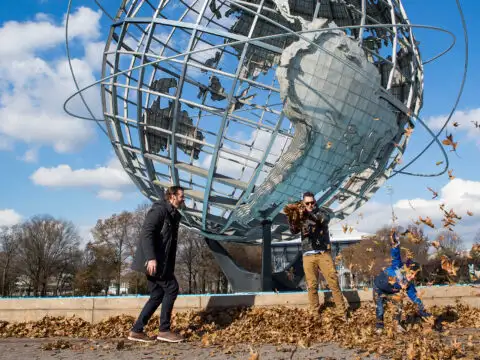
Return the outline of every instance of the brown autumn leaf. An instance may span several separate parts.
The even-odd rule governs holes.
[[[345,232],[345,235],[348,230],[348,224],[344,224],[343,226],[342,224],[342,230],[344,234]]]
[[[305,211],[306,210],[303,201],[298,201],[298,202],[286,205],[283,209],[283,211],[287,217],[288,219],[289,224],[290,224],[298,228],[300,228],[300,224],[304,217]]]
[[[448,215],[450,218],[454,218],[460,220],[463,218],[457,214],[456,213],[453,209],[450,209],[448,213]]]
[[[442,162],[444,161],[437,161],[435,164],[438,166],[444,163]]]
[[[419,359],[427,359],[474,358],[480,351],[480,332],[471,332],[473,338],[463,343],[473,343],[473,348],[466,347],[464,355],[459,353],[457,342],[449,340],[451,330],[464,328],[475,329],[480,327],[480,309],[467,306],[459,303],[448,307],[440,307],[428,308],[435,316],[446,311],[457,313],[456,320],[444,324],[446,332],[439,334],[428,330],[432,327],[425,322],[407,328],[407,335],[396,334],[394,326],[394,308],[387,303],[385,315],[385,334],[380,337],[372,330],[375,326],[375,311],[371,304],[363,305],[352,313],[348,326],[336,315],[334,308],[326,307],[317,319],[305,309],[279,306],[271,307],[261,307],[193,310],[174,314],[172,318],[172,328],[184,336],[189,341],[199,341],[204,335],[212,346],[220,346],[224,349],[241,344],[249,344],[253,347],[262,344],[283,345],[299,347],[314,344],[335,342],[342,346],[367,353],[374,357],[381,352],[382,357],[396,359],[406,358],[406,352],[409,344],[413,343]],[[95,339],[110,339],[120,337],[114,334],[127,334],[134,320],[133,317],[124,315],[104,320],[103,324],[91,324],[77,318],[48,318],[35,322],[10,324],[0,321],[0,337],[55,337],[54,332],[64,330],[69,338],[80,337]],[[405,316],[415,316],[417,308],[408,301],[403,304]],[[151,320],[146,329],[146,333],[153,333],[158,327],[158,318]],[[99,346],[92,346],[92,350],[100,350]],[[406,300],[400,295],[398,301]],[[173,355],[169,352],[161,355]],[[381,351],[379,345],[381,339]]]
[[[392,276],[389,276],[388,278],[388,282],[390,285],[394,285],[396,282],[396,277]]]
[[[448,169],[448,174],[449,180],[451,180],[455,179],[455,176],[453,176],[453,169],[449,170]]]
[[[455,267],[455,260],[451,261],[447,256],[443,255],[442,254],[441,261],[441,265],[442,269],[446,271],[449,275],[456,276],[457,276],[457,273],[458,267]]]
[[[434,199],[438,197],[438,192],[434,191],[431,187],[427,187],[427,188],[431,193],[432,191],[432,199]]]
[[[295,269],[292,267],[291,266],[287,272],[287,278],[292,282],[295,277]]]
[[[451,146],[452,148],[451,152],[452,151],[456,151],[457,145],[458,147],[458,142],[454,142],[452,133],[446,136],[446,140],[445,138],[442,142],[443,145],[447,146]]]
[[[414,129],[409,126],[406,126],[408,127],[404,130],[405,134],[405,135],[407,138],[411,136],[414,130]]]
[[[336,256],[334,261],[336,265],[342,264],[341,263],[343,258],[341,253]]]
[[[468,216],[472,216],[475,214],[471,211],[467,210],[467,214]]]
[[[260,355],[250,347],[250,355],[248,359],[249,360],[260,360]]]
[[[435,228],[435,226],[432,221],[430,217],[428,217],[428,216],[424,218],[420,217],[419,216],[419,221],[432,228]]]
[[[330,141],[329,140],[326,144],[326,149],[330,149],[332,147],[333,143]]]
[[[371,271],[372,271],[374,264],[375,266],[375,261],[373,260],[368,266],[368,270]]]
[[[439,241],[432,241],[431,244],[434,248],[439,249],[440,245]]]

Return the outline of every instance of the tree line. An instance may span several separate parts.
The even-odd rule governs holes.
[[[17,225],[0,228],[0,286],[1,296],[75,296],[148,294],[145,276],[130,270],[130,265],[149,205],[144,204],[133,211],[125,211],[97,221],[91,232],[93,240],[85,243],[72,222],[47,215],[35,216]],[[420,284],[440,284],[479,281],[480,273],[480,231],[474,240],[475,244],[470,250],[464,250],[462,238],[450,231],[439,233],[434,240],[430,240],[419,227],[412,226],[408,230],[413,236],[401,238],[401,248],[404,259],[410,257],[422,265],[422,270],[417,278]],[[180,228],[175,272],[183,294],[205,293],[225,293],[229,290],[227,281],[202,237],[185,227]],[[349,270],[351,279],[349,287],[370,286],[374,276],[390,263],[389,228],[383,228],[374,235],[344,249],[336,258],[336,262]],[[259,272],[261,263],[261,246],[228,243],[224,245],[238,265],[249,271]],[[445,265],[442,261],[442,256],[446,256],[457,271],[454,277],[444,270]],[[472,278],[472,268],[475,272]]]
[[[148,294],[145,276],[130,270],[130,265],[136,246],[144,219],[150,206],[143,204],[133,211],[125,211],[97,221],[96,225],[91,229],[93,240],[86,243],[80,238],[78,230],[72,222],[47,215],[34,216],[21,224],[0,228],[0,288],[2,296],[78,296],[140,294]],[[176,272],[182,293],[224,293],[228,291],[228,282],[215,261],[203,238],[186,228],[180,228],[177,256]]]

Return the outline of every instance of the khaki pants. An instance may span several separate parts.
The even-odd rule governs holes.
[[[322,253],[303,256],[303,266],[305,274],[305,279],[307,286],[309,302],[310,306],[313,311],[318,311],[320,307],[319,303],[318,288],[319,269],[327,282],[329,287],[332,292],[334,301],[338,312],[344,314],[346,313],[346,309],[342,293],[339,286],[337,274],[330,251],[327,251]]]

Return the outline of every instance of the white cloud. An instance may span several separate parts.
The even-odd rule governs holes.
[[[22,22],[11,21],[4,23],[0,30],[0,119],[0,136],[7,139],[11,144],[18,140],[34,146],[51,146],[58,152],[70,152],[78,149],[94,137],[93,123],[69,117],[63,110],[63,103],[69,95],[74,92],[74,85],[63,48],[65,34],[64,23],[56,24],[48,14],[38,13],[34,21]],[[98,44],[95,40],[99,35],[99,21],[101,13],[82,6],[72,14],[70,21],[70,34],[72,38],[79,40],[84,49],[85,59],[73,59],[72,63],[81,87],[95,81],[93,73],[100,66],[94,64],[94,58],[98,52]],[[97,114],[101,114],[100,99],[97,91],[87,91],[84,95]],[[75,99],[68,108],[74,112],[84,114],[84,108],[79,99]],[[48,53],[48,62],[42,55]],[[100,56],[97,61],[101,63]]]
[[[453,230],[459,234],[466,243],[471,243],[476,232],[480,230],[480,181],[465,180],[457,178],[447,183],[443,188],[437,190],[439,194],[438,199],[426,198],[404,199],[398,201],[393,205],[395,214],[398,218],[397,225],[406,226],[413,223],[413,220],[418,220],[419,216],[424,217],[429,216],[432,220],[436,227],[436,229],[424,228],[433,237],[439,232],[444,230],[442,223],[443,214],[438,205],[445,204],[446,211],[453,209],[462,219],[458,221]],[[391,208],[389,204],[370,201],[347,219],[346,222],[361,231],[373,233],[383,226],[391,226]],[[468,216],[467,211],[473,212],[473,216]]]
[[[21,160],[28,163],[36,163],[38,160],[38,150],[37,148],[33,148],[28,150],[27,150],[21,158],[20,156],[20,160]]]
[[[123,194],[122,192],[117,190],[112,190],[106,189],[104,190],[100,190],[97,195],[98,198],[108,200],[114,201],[118,201],[122,199],[123,198]]]
[[[92,169],[81,169],[73,170],[69,165],[63,164],[56,167],[47,168],[43,167],[36,170],[30,177],[33,182],[37,185],[49,187],[101,187],[107,189],[117,189],[122,187],[131,185],[132,181],[123,169],[119,169],[112,166],[100,167]]]
[[[0,226],[11,226],[17,224],[21,221],[22,217],[22,216],[12,209],[2,209],[4,210],[0,210]]]
[[[60,24],[55,24],[48,14],[40,13],[35,17],[36,21],[19,22],[15,21],[6,22],[0,30],[0,58],[10,60],[13,58],[19,59],[31,56],[38,51],[45,51],[63,43],[65,38],[65,20]],[[84,40],[93,39],[99,37],[99,22],[101,15],[101,11],[96,12],[89,8],[85,7],[80,7],[70,16],[69,33],[71,38],[80,38]]]
[[[14,142],[9,138],[0,134],[0,151],[8,150],[13,150],[14,144]]]
[[[466,110],[462,111],[460,110],[455,112],[452,117],[447,128],[450,132],[453,128],[456,131],[462,131],[466,132],[469,139],[476,140],[476,144],[480,146],[480,128],[475,127],[474,123],[476,122],[480,125],[480,107],[475,109]],[[443,125],[447,119],[447,115],[440,115],[427,118],[426,123],[430,126],[432,130],[439,130]],[[458,127],[454,128],[452,124],[456,122],[458,123]]]
[[[97,39],[100,35],[100,24],[99,22],[102,14],[101,10],[94,11],[87,7],[79,7],[76,11],[72,12],[69,21],[69,37],[73,38],[78,37],[85,39]],[[63,32],[65,28],[66,22],[66,16],[65,16],[61,27]]]
[[[85,60],[91,68],[97,71],[101,69],[102,63],[103,54],[105,47],[105,43],[101,41],[97,42],[90,42],[85,45]]]
[[[105,166],[100,166],[90,169],[73,169],[68,165],[64,164],[49,168],[41,167],[34,172],[30,177],[33,183],[40,186],[55,188],[89,188],[97,191],[97,197],[101,199],[113,201],[118,201],[122,199],[125,193],[134,189],[133,183],[125,171],[116,157],[112,157]]]
[[[78,229],[79,235],[81,239],[80,244],[81,248],[84,248],[88,242],[93,242],[94,240],[93,236],[91,232],[91,231],[94,226],[95,225],[80,225],[82,226],[78,226]]]

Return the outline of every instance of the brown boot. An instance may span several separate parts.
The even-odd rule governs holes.
[[[151,343],[155,342],[155,337],[150,337],[144,333],[142,331],[141,333],[130,331],[128,336],[128,340],[134,341],[147,343]]]
[[[173,343],[177,343],[183,341],[184,339],[181,335],[174,333],[170,331],[162,331],[158,333],[157,340],[167,342]]]

